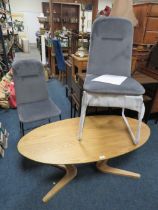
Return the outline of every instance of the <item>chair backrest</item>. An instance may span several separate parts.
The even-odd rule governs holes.
[[[66,66],[62,50],[60,40],[56,39],[54,39],[52,40],[55,52],[56,57],[57,65],[59,71],[65,71],[66,70]]]
[[[110,17],[101,16],[96,19],[93,24],[90,45],[89,56],[89,60],[87,68],[87,73],[90,74],[102,75],[105,74],[119,75],[130,76],[131,74],[131,62],[132,56],[133,34],[133,29],[132,24],[131,22],[127,20],[122,18]]]
[[[13,77],[15,85],[16,97],[17,105],[19,104],[35,102],[47,99],[48,97],[48,91],[46,85],[44,74],[43,66],[42,66],[41,62],[38,61],[33,59],[28,59],[30,60],[22,60],[14,62],[12,66],[13,70]]]

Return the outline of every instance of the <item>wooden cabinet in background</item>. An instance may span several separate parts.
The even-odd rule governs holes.
[[[45,16],[48,16],[49,22],[49,28],[51,32],[51,35],[54,36],[54,31],[57,30],[61,30],[62,26],[65,26],[69,30],[73,32],[78,34],[79,30],[79,22],[81,22],[81,15],[82,17],[81,10],[81,3],[84,3],[87,11],[92,9],[92,21],[96,18],[98,11],[98,0],[73,0],[49,0],[49,2],[42,2],[43,14],[44,12]],[[59,7],[60,9],[60,11],[57,9],[59,11],[54,10],[53,7]],[[55,17],[55,21],[54,19]]]
[[[53,24],[53,31],[62,30],[63,26],[67,28],[69,30],[73,32],[78,33],[79,31],[79,22],[80,14],[79,16],[80,10],[80,5],[78,4],[66,4],[66,2],[64,3],[52,3],[52,7],[50,10],[50,7],[49,2],[42,2],[42,6],[44,15],[48,17],[49,23],[46,27],[50,27],[51,24]],[[50,14],[51,12],[51,16]]]
[[[61,30],[63,26],[67,28],[69,30],[73,32],[78,33],[79,31],[79,12],[80,8],[79,5],[70,4],[54,3],[53,4],[53,15],[54,27],[54,31],[57,30]]]
[[[42,10],[45,17],[47,17],[47,20],[44,24],[44,29],[49,30],[50,28],[50,22],[49,24],[50,14],[49,3],[47,2],[42,2]]]
[[[72,59],[72,76],[74,80],[76,80],[78,75],[79,74],[85,72],[86,72],[87,67],[88,57],[79,57],[74,54],[71,55]]]
[[[157,90],[156,94],[153,105],[151,112],[152,113],[158,113],[158,92]]]
[[[154,43],[158,42],[158,4],[156,3],[144,3],[140,4],[135,4],[134,6],[134,10],[136,17],[138,21],[138,25],[135,27],[134,32],[134,43],[149,44],[156,44]]]
[[[157,69],[143,68],[142,67],[141,72],[142,72],[150,77],[152,77],[152,78],[157,80],[158,82],[158,70]],[[153,98],[154,102],[153,100],[153,105],[151,111],[152,114],[157,113],[158,113],[158,89],[157,87],[156,91],[154,99]]]

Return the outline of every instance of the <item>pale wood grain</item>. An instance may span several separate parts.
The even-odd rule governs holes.
[[[107,160],[110,158],[125,154],[134,150],[142,146],[148,139],[150,134],[150,130],[148,126],[143,123],[142,126],[140,142],[138,145],[134,145],[132,142],[126,127],[121,116],[94,116],[92,117],[86,117],[85,127],[84,128],[83,141],[79,142],[77,139],[77,136],[79,124],[79,118],[70,119],[46,125],[43,126],[32,131],[26,135],[19,141],[18,145],[18,149],[21,154],[29,159],[43,163],[54,164],[58,167],[65,170],[66,172],[65,176],[43,197],[43,202],[48,202],[52,198],[66,185],[77,175],[77,171],[76,167],[72,164],[92,162],[97,162],[96,167],[104,173],[109,173],[137,178],[140,178],[140,174],[138,174],[131,172],[111,167],[107,165]],[[137,120],[132,119],[128,118],[130,124],[133,130],[136,131]]]
[[[108,159],[122,155],[132,151],[140,147],[148,140],[150,133],[150,129],[146,124],[142,123],[140,142],[138,145],[133,145],[131,138],[123,121],[120,116],[94,116],[92,117],[86,117],[84,131],[82,141],[77,141],[77,136],[79,124],[79,118],[70,119],[57,122],[45,125],[32,131],[26,135],[19,141],[18,145],[18,149],[21,154],[26,157],[32,160],[43,163],[50,164],[76,164],[81,163],[96,162],[100,160],[100,157],[104,157],[104,159]],[[133,130],[136,131],[136,125],[137,120],[128,118],[130,124]]]
[[[77,175],[77,170],[75,166],[71,165],[64,165],[66,166],[62,165],[64,166],[58,166],[61,168],[65,170],[66,172],[65,176],[47,193],[43,198],[43,202],[47,202],[52,198],[66,185]]]
[[[107,160],[102,160],[104,161],[98,161],[96,165],[96,166],[98,169],[99,170],[104,173],[108,173],[118,175],[125,176],[137,179],[141,177],[141,175],[137,173],[132,172],[125,170],[120,169],[112,167],[107,164]]]

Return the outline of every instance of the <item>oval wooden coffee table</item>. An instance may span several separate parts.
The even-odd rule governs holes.
[[[139,178],[140,174],[135,173],[115,168],[108,166],[107,161],[112,158],[128,153],[140,147],[148,140],[150,133],[150,129],[146,124],[142,123],[141,135],[140,142],[137,146],[133,144],[130,136],[126,126],[123,120],[120,116],[94,116],[92,117],[86,117],[82,141],[77,141],[77,134],[79,126],[79,118],[75,118],[56,122],[56,123],[47,124],[32,131],[23,137],[21,139],[18,144],[18,151],[25,157],[38,162],[47,164],[51,164],[57,166],[66,171],[65,176],[44,196],[43,201],[46,202],[50,199],[68,183],[76,176],[77,170],[74,164],[97,162],[96,167],[101,171],[105,173],[110,173],[120,175],[129,176],[135,178]],[[128,118],[130,124],[132,129],[136,131],[137,120],[130,118]]]

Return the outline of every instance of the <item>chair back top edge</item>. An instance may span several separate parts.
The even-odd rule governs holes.
[[[111,74],[116,75],[131,76],[131,64],[132,56],[133,34],[133,26],[131,22],[125,18],[111,17],[99,16],[94,22],[92,28],[91,38],[90,40],[89,59],[87,67],[87,73],[90,74],[102,75],[103,74]]]
[[[45,79],[44,73],[44,69],[42,64],[40,61],[33,59],[22,59],[24,60],[16,61],[14,62],[12,66],[13,70],[13,80],[14,78],[16,97],[17,105],[20,104],[30,103],[43,100],[48,99],[48,92]]]

